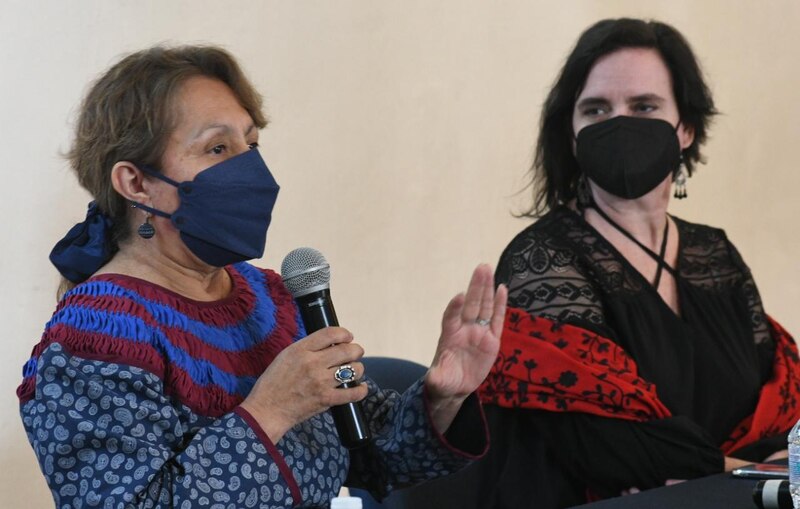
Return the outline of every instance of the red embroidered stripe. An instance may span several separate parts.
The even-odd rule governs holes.
[[[196,413],[207,416],[219,417],[229,412],[243,401],[243,397],[229,393],[221,387],[215,384],[209,384],[204,386],[196,384],[184,369],[173,363],[169,367],[165,382],[165,393],[173,396]]]
[[[145,299],[161,305],[167,306],[191,319],[219,327],[237,324],[248,317],[254,309],[256,297],[248,281],[234,267],[230,266],[226,268],[231,277],[233,286],[229,297],[221,300],[207,302],[191,300],[167,289],[146,281],[134,277],[116,274],[106,274],[93,277],[89,281],[106,281],[130,290]],[[59,307],[73,303],[72,299],[80,296],[74,294],[60,302]]]
[[[164,373],[164,360],[160,353],[151,345],[144,343],[136,343],[105,334],[95,333],[87,333],[64,324],[57,324],[50,328],[39,344],[34,349],[32,356],[38,359],[43,351],[52,343],[59,343],[70,353],[86,359],[123,364],[137,367],[150,372],[163,379]],[[35,396],[35,375],[26,378],[16,391],[22,405]]]
[[[228,323],[235,318],[248,319],[256,304],[256,294],[247,279],[232,267],[228,267],[236,287],[230,299],[209,303],[189,301],[160,287],[138,279],[112,275],[100,276],[94,279],[108,281],[100,284],[121,285],[123,296],[82,294],[74,293],[60,302],[57,311],[78,307],[84,308],[85,314],[70,309],[70,325],[61,322],[51,323],[40,341],[34,348],[31,356],[34,368],[44,349],[54,342],[62,344],[66,350],[83,358],[129,365],[145,369],[162,379],[165,393],[174,397],[194,411],[207,416],[218,417],[228,412],[242,401],[242,396],[228,391],[232,388],[211,383],[204,385],[196,384],[189,374],[197,360],[212,364],[214,368],[237,377],[258,377],[279,352],[299,336],[296,305],[278,275],[270,270],[249,268],[260,272],[260,278],[250,276],[258,285],[265,284],[266,288],[258,288],[258,294],[271,299],[274,306],[274,324],[266,335],[240,351],[224,350],[205,341],[195,333],[185,330],[183,324],[162,315],[163,324],[155,319],[147,305],[124,295],[126,288],[149,301],[165,306],[164,312],[176,311],[214,327],[236,326],[245,327],[242,323]],[[154,330],[159,330],[168,343],[155,344],[147,338],[140,342],[107,334],[140,334],[137,328],[123,333],[117,326],[138,327],[136,320]],[[35,396],[35,376],[27,375],[16,391],[22,404]],[[190,359],[186,367],[171,360],[169,352],[176,349],[187,353]],[[80,330],[84,326],[97,329],[104,324],[95,320],[108,318],[108,331],[104,327],[102,333]],[[120,324],[116,323],[114,315],[120,315]],[[221,308],[226,308],[222,314],[214,314]],[[268,322],[257,326],[265,327]]]
[[[252,347],[245,350],[235,351],[226,351],[204,342],[194,334],[178,328],[161,328],[165,335],[172,345],[186,352],[194,359],[209,361],[223,371],[238,376],[259,376],[274,359],[284,348],[292,343],[292,337],[285,334],[276,334],[268,335]]]
[[[300,489],[290,469],[282,456],[273,443],[252,415],[245,409],[238,405],[233,411],[248,423],[259,438],[278,467],[281,474],[287,484],[293,499],[293,507],[297,507],[302,501]]]
[[[275,323],[272,332],[248,349],[233,351],[220,349],[185,329],[177,326],[172,327],[157,322],[144,306],[128,297],[76,295],[72,299],[71,305],[94,309],[102,313],[118,312],[140,320],[146,325],[161,331],[170,344],[188,353],[192,358],[211,362],[224,371],[239,376],[259,376],[280,351],[291,343],[298,331],[294,313],[294,307],[284,306],[276,307]]]

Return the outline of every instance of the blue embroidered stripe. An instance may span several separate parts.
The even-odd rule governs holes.
[[[251,285],[251,289],[256,295],[256,300],[263,302],[263,306],[255,306],[255,310],[242,322],[222,327],[214,327],[188,317],[168,305],[148,300],[134,291],[106,281],[90,281],[74,289],[69,295],[89,295],[95,297],[119,297],[128,299],[146,309],[156,322],[163,326],[176,328],[191,333],[201,341],[221,350],[229,352],[236,352],[251,348],[254,344],[250,333],[257,331],[265,339],[272,333],[276,326],[275,315],[275,306],[267,291],[262,278],[261,282],[248,281]],[[74,326],[79,326],[63,319],[57,312],[48,324],[63,323]],[[99,316],[105,313],[101,311],[97,311]]]

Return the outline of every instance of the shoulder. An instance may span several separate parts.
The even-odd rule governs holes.
[[[41,339],[34,347],[30,356],[23,369],[23,381],[17,391],[21,401],[33,396],[34,380],[38,365],[47,360],[45,353],[51,351],[104,361],[124,360],[128,365],[140,368],[159,375],[164,372],[165,362],[160,349],[152,339],[154,319],[152,312],[144,303],[141,295],[115,282],[113,277],[92,278],[78,285],[63,296],[45,327]],[[51,349],[52,345],[58,345],[56,350]]]
[[[577,216],[563,206],[550,211],[516,235],[504,250],[498,263],[498,283],[507,283],[515,277],[544,274],[550,271],[559,271],[575,265],[576,253],[570,238],[570,232],[577,228]]]
[[[496,282],[504,284],[509,288],[509,307],[520,309],[533,316],[543,317],[561,323],[570,323],[589,328],[603,327],[605,323],[596,281],[591,277],[592,269],[585,259],[588,232],[579,215],[564,207],[559,207],[550,211],[515,237],[505,250],[499,262],[495,278]]]
[[[719,246],[727,243],[727,235],[723,229],[703,224],[690,222],[675,216],[671,216],[677,226],[681,236],[681,242],[686,247],[699,247],[697,246],[712,247]]]
[[[533,222],[516,235],[508,245],[506,250],[513,249],[525,249],[536,243],[545,242],[551,239],[560,237],[559,233],[570,224],[570,215],[575,215],[564,207],[560,207],[551,210]]]
[[[140,280],[114,275],[106,275],[89,279],[66,293],[59,302],[43,333],[43,341],[48,343],[59,342],[70,352],[80,355],[104,357],[114,352],[121,357],[132,357],[133,364],[158,372],[163,366],[160,361],[144,362],[159,355],[142,355],[144,351],[155,350],[154,332],[159,321],[170,320],[180,312],[174,302],[158,296],[158,292]]]
[[[749,274],[749,269],[736,248],[723,229],[702,224],[689,222],[673,216],[675,222],[678,228],[680,239],[680,269],[683,276],[694,282],[705,285],[710,284],[717,286],[740,282],[742,277]]]

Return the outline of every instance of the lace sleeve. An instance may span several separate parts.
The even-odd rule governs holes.
[[[569,323],[594,330],[604,329],[605,322],[600,299],[596,287],[581,268],[577,254],[566,242],[559,239],[538,223],[521,232],[507,247],[500,259],[496,274],[496,284],[504,283],[509,288],[509,306],[528,311],[531,315],[544,317],[554,321]]]
[[[770,345],[774,344],[759,292],[750,270],[734,245],[725,237],[724,239],[733,263],[738,267],[742,274],[743,278],[741,285],[741,293],[746,303],[753,332],[754,342],[758,345]]]
[[[769,346],[773,343],[760,296],[751,272],[736,248],[730,241],[722,229],[703,227],[680,221],[683,246],[681,276],[691,284],[712,291],[726,292],[733,290],[742,301],[747,310],[755,344]]]

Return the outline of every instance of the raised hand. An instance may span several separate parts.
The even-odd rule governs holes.
[[[496,358],[499,348],[507,298],[507,289],[501,284],[495,292],[492,270],[488,265],[482,264],[475,268],[466,293],[455,296],[448,305],[443,315],[441,334],[433,362],[424,380],[430,397],[431,411],[436,427],[441,431],[446,430],[465,398],[483,382]]]

